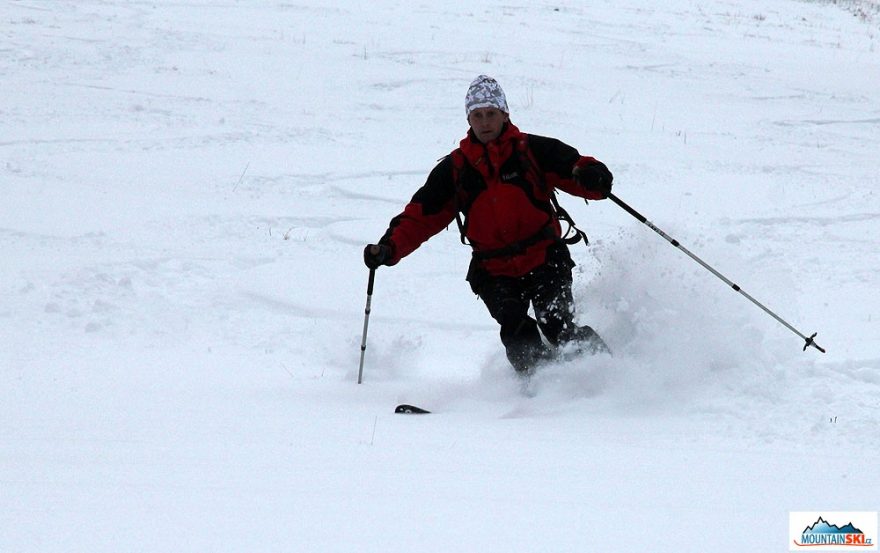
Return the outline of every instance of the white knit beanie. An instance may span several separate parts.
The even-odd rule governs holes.
[[[495,108],[505,113],[509,114],[509,110],[504,92],[496,80],[486,75],[480,75],[470,84],[465,101],[466,113],[468,117],[473,110],[481,108]]]

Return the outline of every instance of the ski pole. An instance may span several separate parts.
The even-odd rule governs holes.
[[[361,385],[363,378],[363,371],[368,327],[371,308],[371,300],[373,291],[375,274],[375,269],[370,269],[367,290],[367,295],[361,347],[360,361],[358,375],[358,379],[357,383]]]
[[[817,332],[808,337],[799,331],[786,321],[743,290],[737,285],[705,262],[648,220],[637,211],[613,194],[609,192],[607,197],[635,218],[650,228],[666,240],[732,288],[798,336],[805,340],[804,351],[811,346],[823,353],[827,352],[814,341]]]

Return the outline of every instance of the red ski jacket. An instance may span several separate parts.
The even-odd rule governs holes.
[[[596,159],[580,155],[576,149],[556,139],[521,133],[512,123],[508,123],[498,139],[483,145],[470,130],[458,148],[439,162],[402,212],[392,219],[388,230],[379,242],[392,247],[393,256],[389,264],[394,265],[463,214],[459,222],[462,233],[472,247],[474,257],[490,275],[516,277],[524,275],[546,262],[547,248],[561,239],[561,227],[550,197],[557,188],[576,196],[588,199],[602,199],[602,194],[582,188],[572,177],[573,167],[598,163]]]

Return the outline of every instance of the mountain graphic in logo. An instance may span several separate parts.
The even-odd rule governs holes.
[[[821,516],[813,525],[806,527],[802,533],[805,534],[865,534],[859,529],[855,528],[851,522],[842,527],[828,523]]]

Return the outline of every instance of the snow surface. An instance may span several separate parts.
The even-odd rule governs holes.
[[[1,552],[578,551],[786,551],[788,511],[880,509],[880,277],[877,252],[880,247],[880,26],[875,2],[720,1],[489,2],[77,1],[22,0],[0,4],[0,483]],[[616,175],[615,193],[677,239],[828,350],[803,352],[798,338],[615,205],[561,198],[594,244],[573,249],[578,264],[575,289],[580,317],[604,335],[616,355],[551,366],[534,378],[534,398],[523,395],[503,356],[494,323],[463,280],[469,256],[453,225],[397,266],[377,272],[363,385],[356,385],[367,277],[360,255],[467,130],[462,102],[467,85],[480,72],[494,75],[506,90],[514,121],[526,132],[555,136],[607,162]],[[404,400],[437,411],[428,417],[393,415],[393,407]]]

